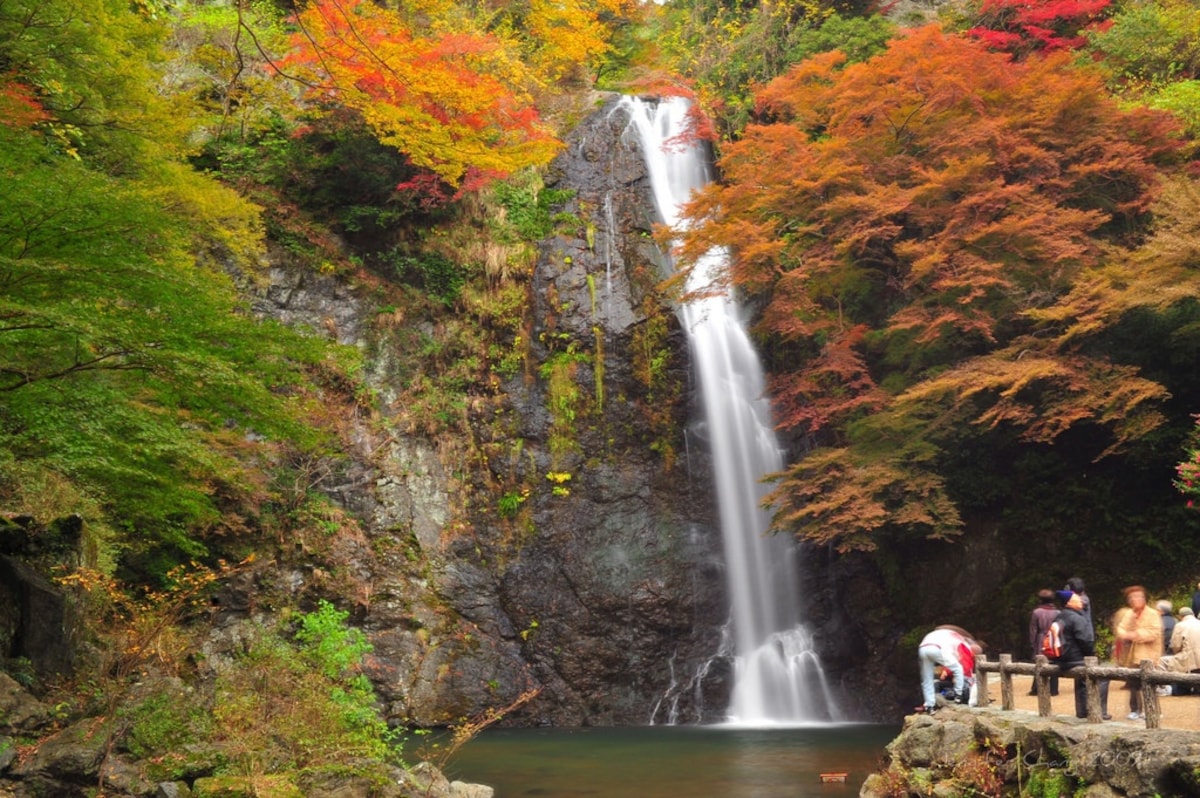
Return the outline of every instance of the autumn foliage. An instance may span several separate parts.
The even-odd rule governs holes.
[[[1153,406],[1166,391],[1137,372],[1055,335],[1056,321],[1040,315],[1069,295],[1079,278],[1134,239],[1156,194],[1158,168],[1176,151],[1172,124],[1163,114],[1120,110],[1096,77],[1056,57],[1020,62],[932,26],[896,39],[884,55],[843,68],[840,53],[814,56],[758,93],[758,119],[721,159],[725,183],[705,191],[690,207],[697,228],[685,236],[681,254],[686,263],[716,244],[734,250],[729,279],[763,304],[761,331],[772,343],[775,397],[781,428],[825,445],[797,464],[776,493],[784,525],[845,548],[870,547],[879,529],[897,524],[935,535],[952,534],[961,521],[943,489],[937,466],[950,429],[1012,430],[1025,441],[1048,442],[1079,423],[1097,424],[1109,432],[1096,454],[1124,443],[1158,422]]]
[[[993,49],[1008,52],[1020,58],[1035,52],[1049,52],[1078,49],[1086,44],[1085,31],[1099,26],[1112,0],[983,0],[976,23],[967,33]]]
[[[382,142],[403,151],[415,165],[427,168],[454,185],[470,171],[482,175],[501,175],[550,160],[560,144],[543,125],[526,89],[530,77],[495,36],[448,30],[416,30],[405,15],[365,0],[324,0],[309,6],[295,18],[301,30],[294,38],[292,54],[280,64],[284,72],[301,77],[310,87],[309,97],[318,102],[337,103],[360,112]]]
[[[32,89],[9,76],[0,75],[0,124],[15,128],[27,128],[50,118],[48,114],[37,99]]]

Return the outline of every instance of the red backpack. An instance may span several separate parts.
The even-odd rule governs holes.
[[[1047,630],[1043,637],[1041,645],[1041,654],[1050,659],[1056,659],[1060,657],[1062,652],[1061,629],[1061,623],[1056,619]]]

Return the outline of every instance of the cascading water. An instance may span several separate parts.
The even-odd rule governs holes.
[[[801,622],[795,545],[787,536],[766,535],[770,515],[760,506],[765,489],[760,478],[782,469],[782,452],[774,432],[762,366],[749,338],[741,309],[728,293],[683,304],[679,312],[690,339],[705,408],[706,426],[714,464],[715,483],[730,589],[735,679],[728,720],[741,724],[760,725],[840,720],[840,716],[812,645],[812,636]],[[627,97],[623,104],[631,117],[630,130],[637,136],[643,152],[657,209],[665,225],[679,230],[681,204],[711,179],[708,159],[703,147],[679,145],[689,103],[677,98],[652,101]],[[694,269],[688,288],[704,288],[726,263],[726,253],[714,250]]]

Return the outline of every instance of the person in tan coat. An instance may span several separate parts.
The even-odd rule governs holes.
[[[1159,667],[1168,671],[1180,673],[1187,673],[1200,668],[1200,619],[1196,618],[1190,606],[1184,606],[1179,609],[1179,617],[1172,634],[1169,646],[1171,653],[1162,657],[1159,661]],[[1179,685],[1172,685],[1168,694],[1182,695],[1190,692]]]
[[[1114,635],[1117,664],[1124,667],[1137,667],[1142,660],[1149,660],[1157,664],[1163,653],[1162,620],[1156,608],[1148,607],[1146,592],[1142,586],[1135,585],[1124,589],[1127,607],[1118,612],[1114,619]],[[1141,682],[1135,678],[1126,682],[1126,689],[1130,691],[1130,711],[1128,718],[1132,720],[1142,718]]]

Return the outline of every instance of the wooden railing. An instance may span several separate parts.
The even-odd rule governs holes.
[[[1000,678],[1001,708],[1006,711],[1015,709],[1012,679],[1013,674],[1033,675],[1036,686],[1039,716],[1046,717],[1052,714],[1049,680],[1053,676],[1086,680],[1087,722],[1101,723],[1100,683],[1106,680],[1113,682],[1139,681],[1146,728],[1161,728],[1161,709],[1156,688],[1163,685],[1178,684],[1200,686],[1200,673],[1181,673],[1156,669],[1152,660],[1141,660],[1139,668],[1101,666],[1096,657],[1085,657],[1084,665],[1064,670],[1048,661],[1046,657],[1038,655],[1033,663],[1013,661],[1011,654],[1001,654],[998,662],[989,660],[983,654],[977,658],[975,666],[979,706],[986,706],[990,700],[988,694],[988,673],[998,673]]]

